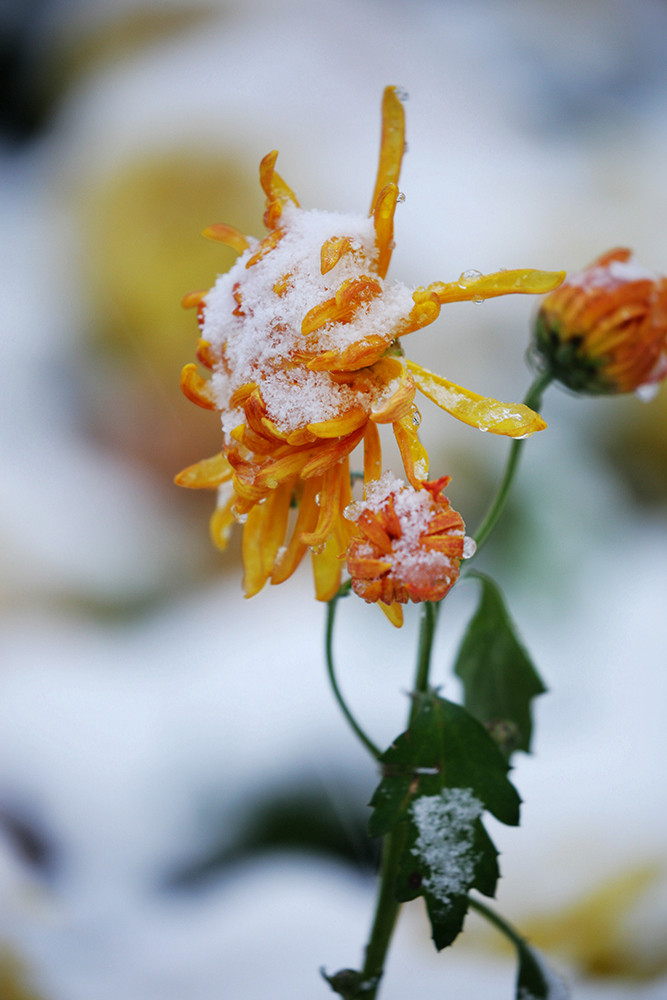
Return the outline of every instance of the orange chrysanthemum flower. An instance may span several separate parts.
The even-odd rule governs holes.
[[[544,300],[537,316],[534,347],[538,362],[558,380],[575,391],[590,394],[608,394],[625,393],[652,386],[667,375],[667,278],[640,266],[629,249],[618,248],[606,253],[581,272],[570,277]]]
[[[428,476],[428,457],[418,438],[413,414],[416,389],[460,420],[484,430],[513,437],[528,435],[546,426],[539,416],[523,405],[501,403],[476,395],[403,358],[397,339],[435,321],[443,303],[516,293],[543,293],[557,286],[564,275],[530,270],[502,271],[488,276],[466,275],[448,284],[438,282],[415,291],[385,279],[392,251],[394,210],[399,197],[398,180],[404,145],[404,112],[395,87],[384,92],[380,160],[369,218],[301,210],[293,192],[275,170],[276,152],[266,155],[260,166],[260,181],[266,196],[265,223],[270,233],[258,242],[221,223],[208,228],[204,234],[239,251],[239,261],[208,291],[187,296],[183,304],[197,307],[201,336],[196,357],[213,374],[206,381],[192,364],[184,368],[181,383],[185,395],[200,406],[221,412],[224,451],[183,471],[175,480],[183,486],[220,488],[218,506],[212,520],[212,538],[223,548],[234,519],[244,521],[243,550],[246,596],[256,594],[268,580],[279,584],[291,575],[308,549],[312,549],[317,598],[329,600],[338,588],[352,527],[342,514],[350,502],[349,454],[363,441],[365,480],[380,476],[381,460],[378,425],[388,423],[393,427],[409,481],[416,489]],[[289,534],[289,509],[296,501],[299,513]]]
[[[348,548],[347,565],[352,581],[352,590],[369,603],[381,602],[396,625],[401,623],[401,612],[395,605],[409,602],[439,601],[446,595],[459,577],[460,560],[474,554],[474,541],[465,537],[465,525],[461,515],[452,508],[441,492],[449,482],[449,477],[425,483],[419,491],[386,472],[380,479],[367,485],[363,501],[352,504],[345,514],[355,522],[358,533]]]

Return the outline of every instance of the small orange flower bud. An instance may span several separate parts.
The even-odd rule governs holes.
[[[368,483],[364,500],[350,505],[345,515],[357,525],[357,535],[353,539],[347,552],[347,566],[352,579],[352,590],[369,603],[378,601],[386,604],[442,600],[459,577],[460,560],[473,554],[475,544],[466,537],[463,519],[450,505],[442,490],[449,481],[449,477],[424,483],[422,489],[415,489],[386,472],[380,479]]]
[[[629,249],[618,248],[605,254],[584,270],[570,277],[543,301],[536,320],[534,350],[538,362],[559,381],[574,391],[590,394],[614,394],[634,391],[658,383],[667,373],[667,278],[640,266]]]

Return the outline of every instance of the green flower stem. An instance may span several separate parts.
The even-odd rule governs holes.
[[[383,974],[385,961],[401,904],[397,900],[395,894],[395,883],[406,830],[399,828],[383,838],[381,867],[379,877],[379,887],[374,918],[366,950],[362,974],[362,989],[358,994],[365,1000],[375,1000]]]
[[[382,976],[385,961],[401,904],[396,900],[395,886],[399,862],[408,828],[403,824],[383,838],[382,857],[378,894],[374,919],[366,950],[363,971],[363,990],[358,993],[365,1000],[375,1000]],[[415,678],[413,694],[426,692],[428,686],[433,642],[440,604],[433,602],[423,602],[422,608]],[[417,700],[413,698],[409,719],[411,725],[418,709]]]
[[[333,656],[333,637],[336,611],[338,600],[349,592],[349,585],[343,585],[337,594],[328,602],[325,641],[325,653],[328,677],[336,700],[346,720],[358,738],[376,760],[380,755],[381,751],[366,734],[356,720],[344,700],[336,679]]]
[[[439,612],[440,603],[426,601],[421,605],[421,617],[416,671],[413,694],[426,692],[428,685],[433,640]],[[413,699],[408,723],[411,724],[418,709],[417,700]]]
[[[504,475],[496,495],[487,513],[480,526],[473,536],[476,542],[478,552],[493,530],[505,507],[516,474],[524,440],[516,439],[512,442]],[[524,400],[525,405],[538,412],[541,406],[543,394],[553,379],[549,372],[543,372],[538,375],[529,390]]]
[[[471,897],[468,897],[468,902],[471,909],[475,910],[497,929],[518,948],[527,947],[526,942],[513,926],[491,909],[481,902]]]

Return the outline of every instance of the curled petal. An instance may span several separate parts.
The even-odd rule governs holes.
[[[293,482],[286,482],[269,494],[264,504],[257,504],[249,512],[244,530],[242,547],[245,572],[244,581],[245,597],[251,597],[261,590],[272,572],[276,556],[285,536],[293,487]]]
[[[186,309],[198,307],[203,301],[207,293],[207,290],[197,290],[186,294],[181,300],[181,306]]]
[[[316,475],[321,475],[329,468],[346,457],[360,442],[364,434],[364,427],[362,426],[348,436],[334,441],[330,444],[322,445],[311,453],[301,470],[302,479],[308,479]]]
[[[352,576],[361,580],[372,580],[380,577],[389,572],[392,566],[391,561],[382,560],[381,558],[372,556],[360,556],[357,554],[349,554],[347,562],[348,570]]]
[[[364,433],[364,483],[366,484],[380,477],[382,464],[381,445],[379,433],[375,424],[369,422]]]
[[[245,383],[237,388],[232,395],[229,404],[229,409],[232,410],[244,405],[249,398],[258,388],[257,384],[253,382],[254,383]]]
[[[392,183],[384,187],[380,192],[373,208],[373,214],[377,255],[375,268],[380,277],[384,278],[388,269],[394,245],[394,214],[399,195],[398,184]]]
[[[309,546],[302,539],[302,535],[314,530],[318,520],[319,510],[316,502],[316,498],[322,487],[322,479],[315,478],[306,482],[299,504],[297,519],[289,543],[275,559],[271,577],[271,584],[277,584],[282,583],[292,575],[300,563]]]
[[[223,244],[235,250],[239,253],[243,253],[250,245],[250,241],[240,231],[229,225],[222,223],[217,223],[211,225],[204,229],[201,235],[206,238]]]
[[[393,338],[376,334],[371,334],[341,351],[326,351],[309,360],[306,367],[314,371],[335,371],[344,372],[355,371],[373,364],[381,358]]]
[[[424,369],[409,360],[407,364],[414,377],[419,390],[442,409],[463,422],[480,430],[515,438],[525,437],[546,428],[546,423],[539,415],[523,404],[508,404],[476,394]]]
[[[276,247],[280,240],[285,236],[285,229],[275,229],[260,243],[256,252],[246,261],[245,266],[247,270],[258,263],[269,253]]]
[[[229,496],[223,504],[217,506],[210,520],[209,525],[210,537],[215,547],[222,551],[226,549],[233,524],[235,523],[235,519],[233,510],[236,499],[232,489]]]
[[[389,184],[397,184],[399,179],[401,164],[405,148],[405,112],[396,87],[390,86],[383,91],[382,110],[382,124],[380,152],[376,181],[371,203],[371,212],[373,212],[381,192]]]
[[[331,531],[335,520],[340,512],[341,478],[342,466],[334,466],[325,473],[321,489],[319,493],[319,512],[317,524],[312,532],[305,532],[301,534],[301,541],[311,547],[323,545]]]
[[[283,205],[289,202],[298,207],[298,202],[295,194],[275,170],[275,164],[279,153],[275,150],[265,156],[260,163],[260,183],[267,197],[264,221],[268,228],[275,229],[282,213]]]
[[[306,428],[297,428],[297,429],[289,433],[286,438],[287,444],[294,447],[298,447],[309,444],[314,443],[317,439],[316,435]]]
[[[375,278],[364,275],[355,278],[351,278],[345,281],[338,290],[335,296],[309,310],[302,320],[301,331],[303,335],[308,335],[330,322],[345,322],[351,319],[354,312],[360,305],[381,292],[381,287]]]
[[[351,252],[352,248],[351,240],[347,237],[334,237],[324,242],[321,248],[320,258],[321,262],[321,274],[323,275],[329,272],[340,260],[344,254]]]
[[[350,409],[336,418],[307,425],[307,430],[319,439],[339,438],[350,434],[367,421],[368,415],[366,408],[360,405]]]
[[[367,511],[363,511],[357,520],[357,525],[363,535],[377,547],[381,552],[389,554],[392,550],[392,541],[387,532],[383,527],[378,518],[373,512]]]
[[[176,476],[174,481],[177,485],[193,489],[201,489],[216,488],[223,483],[231,479],[233,475],[233,470],[223,453],[220,453],[212,457],[204,459],[184,469]]]
[[[445,283],[435,282],[428,288],[435,293],[441,304],[457,301],[468,301],[474,299],[485,299],[513,293],[532,294],[544,294],[557,288],[564,280],[566,275],[565,271],[555,272],[526,269],[516,269],[496,272],[468,279],[463,274],[458,282]]]
[[[407,478],[409,482],[415,489],[419,489],[423,481],[427,479],[429,462],[426,450],[419,440],[411,414],[394,422],[393,427],[396,440],[398,444]]]
[[[403,626],[403,610],[401,604],[395,601],[390,604],[386,604],[382,601],[378,601],[378,605],[393,626],[399,628]]]
[[[411,412],[416,390],[415,382],[405,364],[399,358],[383,358],[373,366],[373,374],[379,376],[388,386],[395,382],[394,390],[388,398],[370,413],[370,419],[376,423],[392,423]]]
[[[339,590],[342,573],[342,564],[338,545],[335,537],[330,535],[321,551],[312,553],[312,564],[316,599],[325,602],[331,600]]]
[[[263,422],[266,416],[266,408],[259,388],[255,388],[245,401],[244,406],[245,415],[248,426],[257,434],[264,437],[265,428]]]
[[[205,409],[216,410],[218,407],[210,385],[198,372],[197,367],[193,362],[185,365],[181,373],[180,386],[182,391],[186,397],[197,405]]]
[[[452,536],[436,537],[425,536],[420,539],[420,546],[425,549],[442,553],[444,555],[451,557],[461,558],[463,554],[464,541],[463,537]]]
[[[214,353],[210,343],[202,338],[199,338],[196,348],[196,356],[199,362],[210,370],[214,368],[218,360]]]
[[[393,332],[393,337],[401,337],[430,325],[438,318],[442,306],[436,294],[432,289],[433,285],[427,288],[419,288],[414,292],[412,297],[415,304],[410,312],[397,326]]]
[[[313,454],[311,450],[290,450],[288,453],[268,462],[255,475],[254,484],[261,489],[274,489],[284,481],[300,474],[302,478],[306,478],[303,474],[304,467]]]

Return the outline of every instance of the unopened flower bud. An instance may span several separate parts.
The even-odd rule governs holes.
[[[543,300],[536,321],[533,353],[537,363],[559,381],[574,391],[589,394],[616,394],[636,391],[656,383],[667,375],[667,278],[638,264],[630,250],[619,248],[608,252],[582,271],[567,278],[563,284]]]

